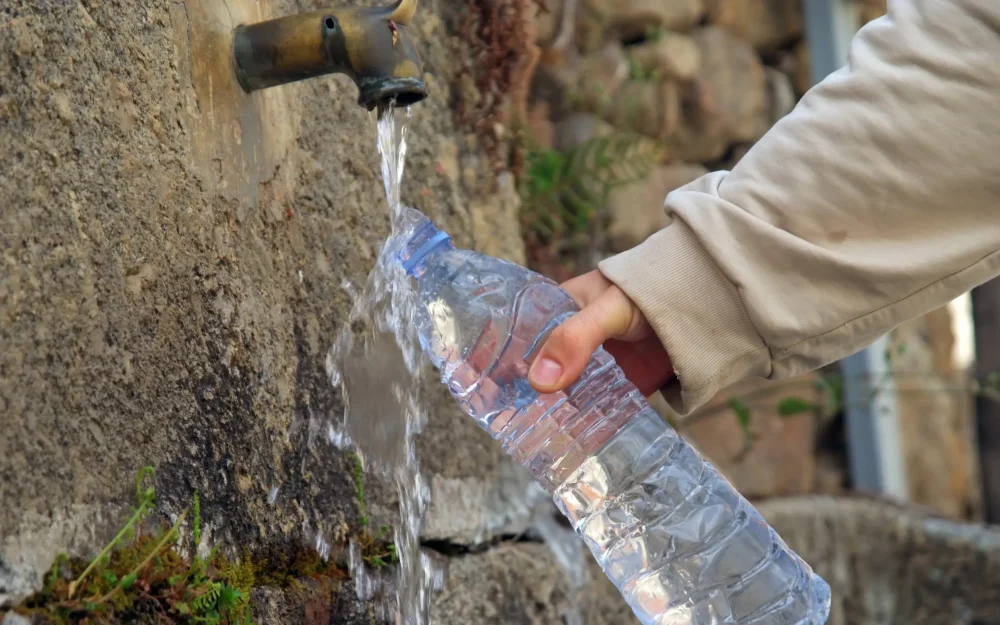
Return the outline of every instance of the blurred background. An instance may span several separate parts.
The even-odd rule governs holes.
[[[545,0],[535,7],[534,38],[539,48],[525,101],[514,103],[512,132],[518,134],[513,159],[522,197],[522,225],[531,267],[559,281],[591,270],[608,255],[633,247],[666,223],[660,206],[667,193],[709,171],[731,168],[776,121],[789,112],[815,81],[840,64],[853,31],[885,12],[885,1],[699,0]],[[865,491],[920,505],[952,519],[980,520],[985,517],[975,423],[977,399],[992,392],[990,380],[977,377],[971,297],[964,296],[947,306],[900,327],[865,353],[791,381],[746,383],[726,391],[697,413],[681,420],[660,401],[657,407],[723,469],[745,495],[758,498]]]
[[[972,529],[1000,521],[998,399],[1000,283],[993,282],[891,332],[866,350],[814,373],[781,382],[749,382],[726,390],[698,412],[682,420],[655,396],[655,407],[716,464],[835,587],[832,623],[1000,623],[1000,590],[995,585],[996,535]],[[774,123],[791,110],[810,86],[845,64],[849,39],[867,22],[885,14],[885,0],[543,0],[535,7],[532,28],[538,50],[520,58],[530,74],[529,88],[514,93],[507,131],[513,134],[511,159],[522,201],[522,226],[530,266],[560,281],[595,268],[601,259],[636,245],[666,223],[658,207],[667,193],[709,171],[732,168]]]

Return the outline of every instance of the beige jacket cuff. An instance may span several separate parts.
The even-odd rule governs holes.
[[[709,400],[720,390],[746,377],[770,375],[770,353],[752,324],[735,286],[723,273],[686,224],[676,218],[672,223],[635,248],[604,260],[599,266],[600,271],[623,290],[642,311],[656,310],[657,314],[649,317],[654,330],[665,347],[673,365],[675,378],[662,389],[663,396],[677,414],[686,415]]]

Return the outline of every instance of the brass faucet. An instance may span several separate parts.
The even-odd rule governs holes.
[[[352,78],[359,88],[359,104],[370,110],[393,99],[398,106],[409,106],[427,97],[421,60],[406,30],[416,13],[418,0],[398,0],[394,6],[331,9],[308,12],[236,27],[233,41],[233,59],[236,76],[243,89],[249,92],[333,73],[342,73]]]

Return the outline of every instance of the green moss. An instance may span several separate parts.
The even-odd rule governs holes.
[[[290,550],[285,549],[263,557],[257,557],[246,554],[240,562],[230,563],[221,558],[219,567],[229,579],[258,587],[263,586],[286,588],[292,587],[304,579],[329,580],[343,580],[347,578],[345,563],[332,560],[325,560],[313,549],[299,548]]]
[[[245,550],[241,559],[231,559],[214,551],[204,559],[197,554],[202,532],[199,494],[195,493],[191,508],[183,512],[174,523],[149,527],[148,518],[154,511],[155,490],[143,485],[153,477],[153,469],[146,466],[136,480],[136,507],[122,529],[91,561],[59,555],[46,575],[44,587],[11,610],[50,625],[113,625],[139,623],[163,625],[249,625],[251,621],[250,596],[255,587],[296,588],[301,581],[311,579],[327,584],[337,584],[348,577],[343,561],[323,559],[316,550],[304,547],[254,555]],[[356,455],[352,467],[361,519],[352,537],[362,549],[362,556],[368,564],[379,569],[398,560],[395,547],[389,540],[391,531],[387,525],[370,532],[363,485],[363,465]],[[181,540],[180,527],[190,519],[191,532],[187,540]]]
[[[137,481],[137,505],[124,527],[94,559],[87,561],[59,555],[46,575],[43,589],[25,600],[12,611],[52,625],[151,623],[162,625],[247,625],[251,624],[250,597],[253,588],[260,585],[288,586],[301,577],[323,577],[337,580],[347,576],[336,564],[323,561],[315,551],[302,549],[287,558],[254,558],[247,554],[241,561],[231,561],[213,551],[206,559],[196,555],[201,535],[200,503],[197,493],[194,499],[191,538],[186,543],[180,539],[180,527],[189,517],[186,509],[173,524],[144,529],[144,522],[153,510],[155,493],[152,487],[143,488],[144,481],[154,472],[149,466],[140,471]]]

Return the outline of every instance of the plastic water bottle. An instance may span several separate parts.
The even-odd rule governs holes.
[[[519,265],[454,247],[448,237],[419,212],[413,211],[396,258],[417,282],[416,323],[423,349],[462,408],[518,462],[527,467],[546,489],[644,625],[823,625],[829,615],[830,587],[794,553],[733,486],[662,420],[604,350],[598,349],[581,377],[562,393],[540,394],[527,382],[528,367],[550,331],[579,309],[572,298],[555,283]]]

